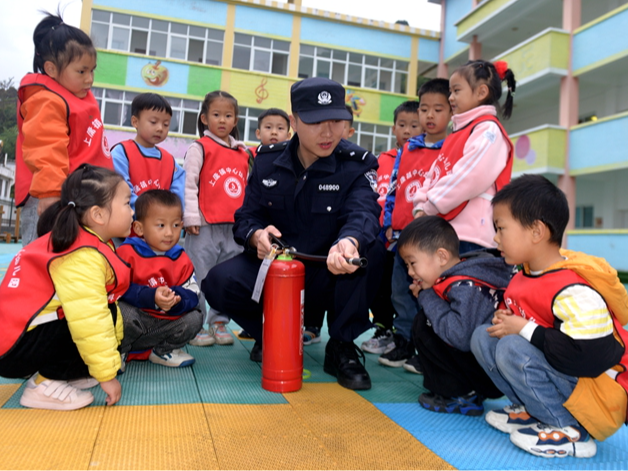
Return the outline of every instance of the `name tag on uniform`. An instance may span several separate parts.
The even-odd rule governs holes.
[[[318,192],[339,192],[340,190],[340,185],[338,184],[319,184],[318,187]]]

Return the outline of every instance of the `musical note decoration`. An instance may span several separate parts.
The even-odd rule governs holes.
[[[260,104],[269,97],[269,93],[265,86],[268,82],[267,78],[262,78],[262,79],[259,86],[255,89],[255,94],[257,98],[256,101],[259,105]]]

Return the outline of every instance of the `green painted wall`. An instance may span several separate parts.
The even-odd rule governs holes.
[[[208,93],[212,91],[221,89],[221,84],[222,74],[221,70],[205,67],[200,67],[191,65],[189,68],[188,83],[187,94],[194,95],[202,98]]]
[[[394,112],[395,108],[410,98],[382,94],[380,98],[380,119],[381,121],[393,123],[394,119]]]
[[[125,86],[126,84],[127,66],[127,56],[125,55],[115,54],[99,51],[97,57],[97,67],[95,71],[95,82],[106,84]]]

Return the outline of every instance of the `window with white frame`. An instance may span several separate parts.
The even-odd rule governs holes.
[[[131,127],[131,104],[133,99],[139,93],[118,90],[97,88],[92,88],[92,91],[99,105],[104,124],[126,127]],[[169,132],[193,135],[198,135],[197,124],[198,116],[201,106],[201,101],[183,99],[171,97],[165,97],[171,105],[173,113],[172,119],[170,125]]]
[[[92,10],[92,16],[91,35],[96,47],[161,57],[177,59],[213,65],[221,65],[224,36],[224,31],[215,29],[124,14],[97,10]]]
[[[238,124],[237,124],[241,140],[249,142],[259,142],[259,140],[256,136],[255,131],[257,130],[258,122],[258,116],[264,111],[263,109],[240,107],[239,109]]]
[[[317,77],[329,78],[344,85],[374,89],[405,94],[407,91],[408,61],[380,57],[310,45],[302,44],[300,48],[298,77],[302,78]]]
[[[275,74],[280,75],[287,75],[288,71],[289,53],[290,43],[286,41],[239,33],[235,33],[232,67],[237,69],[250,70]]]
[[[369,123],[359,122],[354,121],[355,134],[349,140],[371,152],[376,156],[383,152],[395,147],[395,137],[392,133],[391,126],[377,125]]]

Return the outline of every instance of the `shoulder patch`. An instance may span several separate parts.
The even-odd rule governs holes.
[[[269,153],[273,152],[282,151],[287,147],[290,141],[284,141],[279,143],[266,145],[260,145],[257,149],[257,154]]]
[[[368,180],[371,187],[375,193],[378,193],[377,184],[377,171],[373,169],[371,169],[364,174],[365,178]]]

